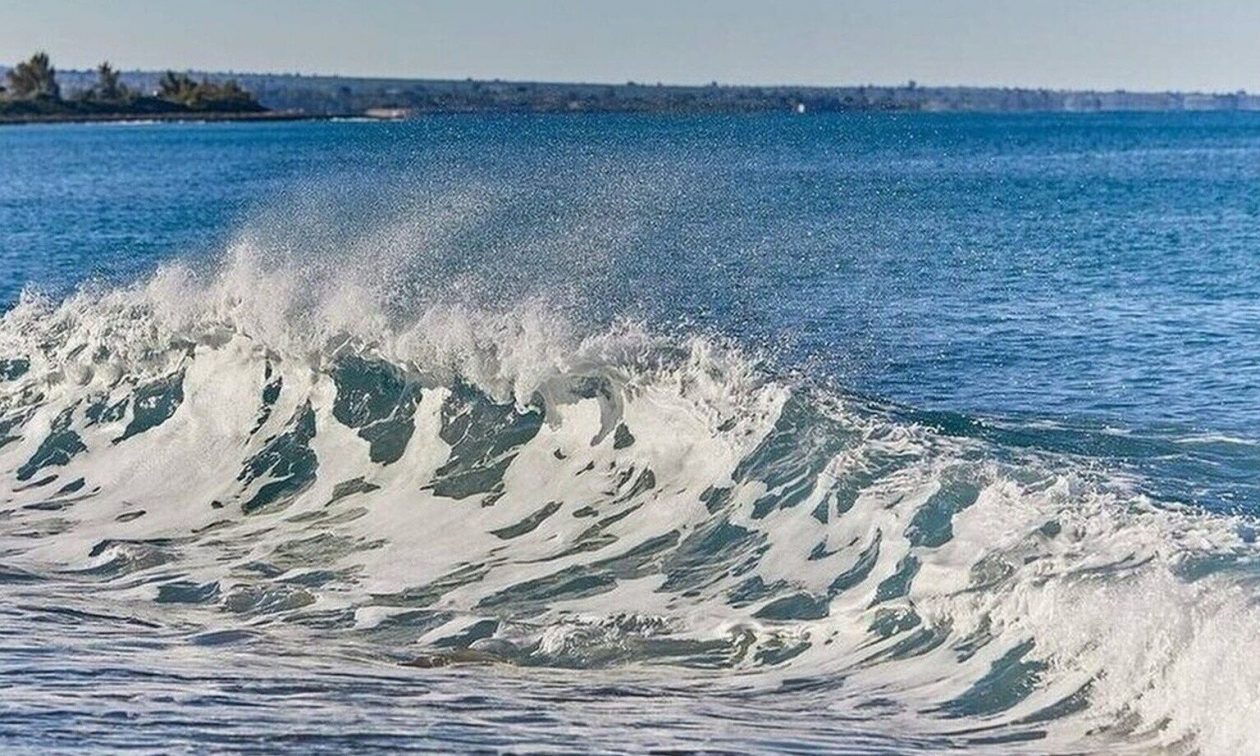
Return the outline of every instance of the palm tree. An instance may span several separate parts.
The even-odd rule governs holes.
[[[60,90],[55,77],[55,70],[51,64],[49,56],[43,52],[38,52],[25,62],[20,63],[6,74],[13,97],[21,99],[60,99]]]

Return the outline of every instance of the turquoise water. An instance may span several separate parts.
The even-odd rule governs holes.
[[[37,720],[63,744],[241,746],[249,705],[268,707],[269,747],[561,748],[712,747],[731,750],[1150,749],[1229,751],[1255,745],[1246,722],[1260,666],[1216,676],[1253,642],[1255,517],[1260,511],[1260,115],[1210,114],[443,117],[396,123],[50,125],[0,129],[1,359],[0,590],[9,620],[0,653],[9,706],[0,737],[31,749]],[[144,736],[135,727],[148,716],[167,724]],[[773,728],[748,711],[780,712]],[[169,693],[193,680],[201,697]]]

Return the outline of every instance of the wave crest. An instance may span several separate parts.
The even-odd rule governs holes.
[[[1246,520],[1153,504],[1129,481],[1057,454],[1005,447],[904,422],[872,402],[781,377],[730,345],[695,335],[668,339],[631,322],[586,331],[553,313],[543,300],[490,308],[459,303],[447,291],[405,311],[389,306],[388,288],[365,271],[291,270],[241,243],[212,275],[174,264],[134,287],[85,289],[60,303],[29,294],[0,321],[0,462],[7,472],[0,540],[5,565],[88,600],[142,601],[202,632],[239,628],[333,632],[378,654],[425,666],[469,662],[576,668],[661,664],[730,685],[827,695],[850,714],[973,745],[1034,739],[1055,748],[1186,744],[1219,753],[1251,746],[1252,696],[1260,668],[1236,658],[1257,618],[1249,596],[1255,532]]]

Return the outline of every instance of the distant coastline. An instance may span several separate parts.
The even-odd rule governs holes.
[[[927,87],[910,82],[900,86],[842,86],[836,87],[720,85],[692,86],[636,83],[610,84],[418,79],[396,79],[188,71],[178,75],[213,86],[233,84],[248,92],[265,112],[153,114],[148,112],[29,114],[0,113],[0,122],[161,119],[166,120],[284,120],[337,117],[401,118],[444,113],[722,113],[875,111],[880,112],[1169,112],[1192,111],[1260,111],[1260,95],[1245,92],[1223,93],[1095,91],[976,87]],[[133,92],[157,92],[168,72],[122,71],[119,80]],[[62,87],[72,96],[93,86],[99,72],[71,70],[56,72]]]
[[[976,87],[930,87],[909,83],[899,86],[844,86],[838,87],[711,85],[699,86],[636,83],[612,84],[416,79],[392,79],[282,74],[221,73],[194,71],[188,75],[214,82],[235,79],[268,108],[328,116],[360,116],[370,111],[401,111],[409,116],[442,113],[730,113],[876,111],[915,112],[1054,112],[1260,110],[1260,95],[1246,93],[1112,92]],[[161,75],[155,72],[124,72],[124,79],[142,88],[152,87]]]
[[[198,80],[184,73],[166,71],[151,86],[140,88],[129,82],[107,61],[100,64],[85,82],[77,71],[66,77],[56,69],[47,53],[37,52],[6,71],[0,82],[0,124],[63,122],[144,120],[271,120],[307,117],[304,113],[293,111],[274,111],[262,105],[255,96],[234,79],[210,80],[207,76]],[[68,86],[64,86],[66,78],[76,80]]]

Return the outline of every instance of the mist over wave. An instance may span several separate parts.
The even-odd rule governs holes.
[[[713,334],[600,308],[599,295],[617,284],[604,270],[623,232],[610,223],[605,244],[468,245],[464,235],[494,201],[470,191],[412,203],[393,216],[344,226],[317,205],[264,217],[212,264],[175,262],[133,285],[91,285],[60,301],[29,293],[0,320],[0,464],[6,473],[0,516],[0,587],[29,608],[133,615],[193,643],[232,644],[251,637],[334,646],[349,655],[419,670],[474,664],[491,676],[524,669],[577,680],[631,674],[661,687],[694,685],[713,698],[771,692],[800,705],[799,721],[836,715],[855,728],[899,736],[898,747],[1066,750],[1121,748],[1227,753],[1254,748],[1260,663],[1241,653],[1260,617],[1254,603],[1255,530],[1251,520],[1148,499],[1139,481],[1052,449],[1003,445],[985,434],[947,433]]]

